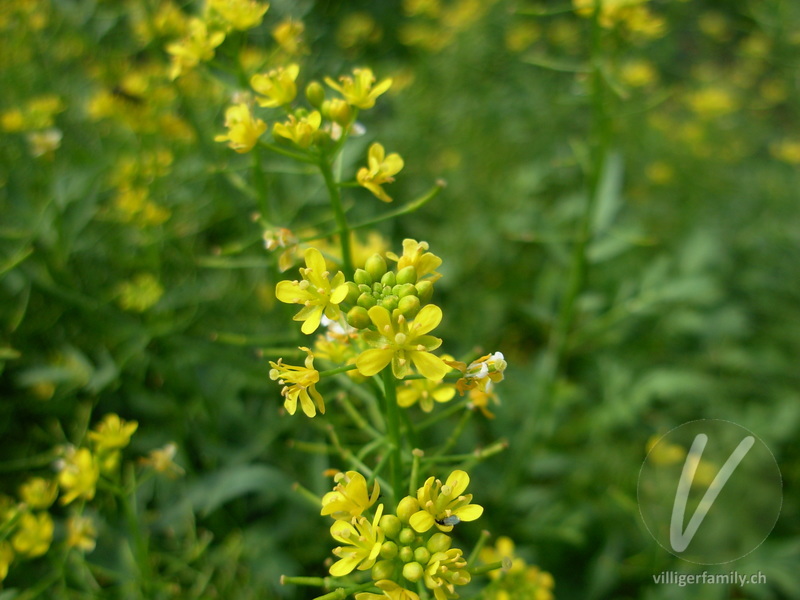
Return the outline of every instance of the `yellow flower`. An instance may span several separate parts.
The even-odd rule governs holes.
[[[376,79],[370,68],[358,68],[353,71],[353,77],[347,76],[340,77],[341,84],[337,83],[329,77],[325,77],[325,82],[331,87],[341,93],[349,104],[360,109],[368,109],[373,107],[377,98],[389,89],[392,83],[392,79],[388,78],[383,80],[373,87]]]
[[[720,87],[709,87],[692,93],[688,97],[688,103],[691,109],[700,117],[706,119],[711,119],[729,114],[736,111],[738,108],[737,101],[728,90]]]
[[[120,449],[128,445],[131,437],[138,427],[138,422],[134,421],[125,421],[113,412],[104,416],[102,420],[93,431],[88,432],[89,439],[93,441],[96,449],[100,451]]]
[[[305,28],[303,23],[290,18],[281,22],[273,29],[272,34],[274,40],[276,41],[283,51],[290,55],[296,55],[303,51],[304,47],[302,35]]]
[[[364,334],[364,338],[373,348],[363,351],[355,361],[360,373],[368,377],[378,373],[391,363],[394,376],[400,380],[410,373],[412,363],[424,377],[434,380],[441,380],[450,369],[443,360],[429,352],[441,346],[441,339],[427,334],[438,326],[443,315],[440,307],[430,304],[423,307],[413,321],[408,322],[402,314],[394,319],[387,309],[379,305],[369,309],[368,314],[377,331],[369,331]]]
[[[497,537],[497,539],[494,547],[487,546],[482,549],[480,553],[480,558],[483,563],[488,564],[503,561],[511,566],[501,571],[496,570],[489,572],[489,576],[493,579],[497,579],[508,573],[519,573],[524,571],[526,567],[525,561],[521,558],[515,557],[515,545],[512,539],[505,536]]]
[[[303,308],[292,318],[297,321],[304,321],[300,331],[306,334],[311,334],[318,328],[323,314],[333,321],[340,317],[341,312],[338,306],[345,298],[348,292],[348,287],[345,283],[343,273],[339,272],[329,281],[329,274],[322,254],[316,248],[308,248],[305,253],[306,268],[299,268],[303,281],[280,281],[276,287],[276,297],[282,302],[286,303],[303,304]]]
[[[378,506],[373,522],[362,516],[352,519],[352,521],[338,520],[333,524],[330,531],[333,538],[337,541],[347,545],[334,548],[333,553],[340,559],[330,567],[330,574],[336,577],[347,575],[355,569],[362,570],[370,569],[374,564],[378,556],[385,537],[384,533],[378,525],[383,512],[383,504]]]
[[[299,66],[294,63],[285,68],[280,67],[265,74],[255,74],[250,81],[251,87],[262,96],[257,97],[256,101],[263,107],[276,107],[290,104],[295,98],[297,94],[296,80],[299,73]]]
[[[262,120],[254,117],[249,107],[245,102],[227,107],[225,115],[225,126],[228,130],[227,134],[221,134],[214,137],[216,142],[229,142],[229,147],[240,153],[248,152],[254,147],[260,137],[267,129],[266,123]]]
[[[41,477],[32,477],[20,486],[19,494],[20,498],[29,508],[39,510],[47,509],[56,499],[58,492],[58,487],[55,481],[45,479]]]
[[[418,532],[422,533],[428,531],[435,524],[442,532],[448,532],[452,530],[454,525],[462,521],[472,521],[478,519],[484,511],[482,506],[475,504],[470,504],[472,498],[471,494],[462,495],[471,480],[466,472],[459,470],[454,470],[444,484],[438,479],[430,477],[422,487],[418,489],[417,498],[421,510],[410,516],[409,524]]]
[[[416,272],[418,281],[430,274],[429,281],[434,282],[440,278],[442,275],[434,270],[442,264],[442,259],[428,251],[430,245],[426,242],[418,242],[415,240],[408,238],[403,241],[403,254],[399,257],[393,252],[386,252],[386,257],[397,262],[397,270],[399,271],[408,266],[413,266]]]
[[[793,165],[800,165],[800,140],[785,139],[770,146],[770,152],[773,157],[783,162]]]
[[[456,395],[456,389],[453,385],[439,381],[427,379],[422,380],[406,381],[404,386],[397,389],[397,399],[398,405],[405,408],[414,405],[418,400],[421,409],[425,412],[431,412],[434,406],[434,402],[444,403],[449,401]]]
[[[501,352],[495,352],[494,354],[486,355],[474,361],[467,366],[463,363],[455,361],[447,363],[452,367],[461,371],[464,376],[456,382],[456,387],[462,395],[466,391],[477,389],[484,392],[489,392],[491,384],[501,382],[504,378],[504,372],[507,366],[504,356]]]
[[[307,354],[304,367],[283,364],[280,358],[277,363],[269,362],[272,368],[269,373],[270,379],[277,380],[280,385],[284,386],[281,393],[285,398],[284,405],[288,413],[292,415],[296,412],[298,399],[304,413],[310,418],[316,415],[315,403],[321,414],[326,413],[323,399],[316,389],[315,384],[319,382],[319,372],[313,368],[313,360],[314,356],[310,349],[301,347]]]
[[[470,405],[474,409],[480,410],[484,417],[494,420],[495,416],[488,408],[490,402],[494,404],[499,404],[499,399],[493,388],[493,384],[490,380],[485,386],[485,390],[475,389],[470,390],[468,396]]]
[[[268,251],[274,251],[280,248],[284,249],[278,259],[278,265],[280,272],[284,272],[293,266],[295,259],[295,255],[299,249],[298,240],[292,231],[286,228],[280,228],[273,230],[266,230],[262,237],[264,241],[265,247]]]
[[[384,600],[388,597],[391,600],[419,600],[418,594],[402,587],[396,583],[390,580],[380,580],[374,584],[385,593],[381,595],[368,592],[357,593],[355,596],[356,600]]]
[[[14,558],[14,552],[11,544],[6,541],[0,541],[0,583],[6,578],[10,566]]]
[[[457,596],[454,585],[467,585],[471,580],[471,576],[466,567],[467,562],[464,558],[460,549],[452,548],[445,551],[432,554],[424,572],[424,579],[426,587],[433,590],[435,600],[448,600]]]
[[[99,465],[97,460],[87,448],[76,449],[70,446],[65,452],[65,457],[60,461],[59,466],[58,482],[64,494],[59,501],[63,504],[68,504],[78,498],[89,500],[95,497],[96,485],[99,475]]]
[[[72,515],[67,522],[67,529],[68,533],[66,543],[68,548],[76,548],[84,552],[89,552],[93,551],[96,545],[97,532],[91,518],[77,515]]]
[[[144,312],[156,304],[164,293],[164,289],[153,274],[145,273],[136,275],[132,280],[120,283],[116,288],[116,292],[119,296],[118,301],[120,307],[124,310],[139,312]]]
[[[151,466],[156,472],[165,474],[171,478],[185,474],[184,470],[173,461],[177,451],[177,445],[174,443],[168,443],[162,448],[158,448],[150,451],[148,457],[139,459],[141,464]]]
[[[208,0],[207,8],[211,9],[215,12],[234,29],[244,31],[256,27],[261,24],[264,15],[267,11],[269,7],[269,3],[261,4],[253,0]]]
[[[384,147],[378,143],[373,143],[370,147],[368,153],[368,167],[361,167],[357,173],[356,178],[359,184],[373,193],[376,197],[385,202],[391,202],[392,198],[388,196],[381,186],[386,183],[394,182],[394,177],[404,166],[403,160],[396,152],[385,156]]]
[[[328,515],[338,520],[344,519],[348,520],[354,517],[359,517],[366,510],[376,502],[380,492],[380,487],[376,479],[373,486],[372,493],[368,494],[367,483],[363,475],[355,471],[349,471],[345,473],[340,473],[336,475],[337,484],[334,489],[323,496],[321,515]]]
[[[189,20],[187,36],[179,41],[169,44],[166,49],[168,53],[172,55],[172,65],[170,73],[171,78],[175,79],[186,71],[195,67],[201,62],[211,60],[215,54],[215,49],[225,40],[225,33],[221,31],[209,31],[206,22],[196,17]]]
[[[309,147],[314,140],[314,134],[319,130],[322,120],[321,114],[317,111],[314,111],[309,114],[298,119],[293,115],[289,115],[289,120],[285,123],[275,123],[273,127],[273,135],[277,137],[283,137],[293,142],[299,147],[305,149]]]
[[[18,523],[18,529],[11,541],[14,551],[29,558],[40,556],[46,553],[50,546],[52,540],[54,525],[49,513],[43,512],[37,515],[30,513],[24,513]]]

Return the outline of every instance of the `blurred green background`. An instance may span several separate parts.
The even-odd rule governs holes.
[[[800,424],[800,203],[800,4],[788,0],[628,2],[597,28],[569,2],[434,0],[324,2],[275,0],[261,26],[219,48],[220,62],[263,65],[276,25],[290,18],[302,23],[301,83],[365,66],[395,81],[389,96],[362,117],[365,133],[345,155],[351,167],[360,164],[368,144],[376,139],[406,162],[390,191],[398,204],[424,193],[439,177],[448,183],[441,195],[417,212],[380,225],[379,232],[396,252],[404,236],[427,241],[444,262],[436,297],[446,316],[437,332],[455,357],[479,349],[503,352],[509,364],[494,419],[474,418],[460,443],[464,452],[504,437],[511,447],[473,472],[475,499],[487,508],[479,525],[463,531],[466,547],[482,529],[513,537],[521,555],[554,575],[556,598],[799,598],[798,432]],[[281,275],[252,214],[269,212],[271,224],[290,227],[329,220],[322,181],[279,159],[266,163],[267,198],[247,194],[251,163],[212,138],[223,130],[224,110],[239,82],[214,62],[173,82],[167,75],[172,10],[197,14],[200,4],[159,1],[9,0],[0,7],[0,413],[2,490],[10,496],[32,470],[18,465],[78,436],[90,415],[114,412],[140,423],[129,453],[133,457],[174,440],[185,478],[151,482],[139,493],[157,567],[177,598],[312,598],[314,591],[279,586],[280,574],[323,576],[332,543],[320,543],[323,520],[290,486],[297,480],[319,495],[331,486],[322,471],[341,467],[335,457],[303,453],[295,445],[325,440],[321,423],[279,414],[281,399],[266,361],[304,342],[271,295]],[[752,430],[774,452],[783,474],[785,502],[775,530],[754,553],[717,571],[764,572],[767,585],[655,586],[652,576],[665,570],[704,571],[669,555],[646,533],[637,508],[636,481],[650,441],[688,420],[724,418]],[[89,560],[124,575],[123,533],[109,520]],[[354,220],[382,214],[388,208],[360,189],[345,198]],[[49,567],[44,559],[15,564],[3,585],[22,587]],[[89,592],[76,585],[44,597],[127,597],[123,587]]]

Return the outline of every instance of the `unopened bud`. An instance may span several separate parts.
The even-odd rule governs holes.
[[[387,537],[394,538],[399,534],[402,524],[399,518],[394,515],[388,514],[382,516],[379,525]]]
[[[410,562],[404,565],[402,573],[404,578],[411,582],[417,582],[423,577],[424,571],[423,567],[417,562]]]
[[[373,279],[368,272],[363,269],[356,269],[354,276],[354,282],[359,285],[363,285],[370,286],[373,284]]]
[[[418,294],[421,303],[425,304],[431,301],[433,291],[433,284],[427,280],[423,280],[415,284]]]
[[[390,579],[393,577],[395,569],[395,563],[391,560],[381,560],[374,565],[371,571],[372,578],[375,580]]]
[[[414,542],[416,537],[416,533],[413,529],[409,528],[405,528],[400,531],[398,539],[399,539],[400,543],[408,545]]]
[[[381,305],[385,307],[388,311],[392,312],[394,309],[398,308],[399,301],[397,297],[398,296],[390,295],[383,298]]]
[[[427,564],[430,558],[431,554],[428,549],[424,546],[419,546],[421,547],[416,548],[414,552],[414,556],[416,561],[423,564]]]
[[[348,324],[357,329],[363,329],[369,327],[371,322],[366,308],[360,305],[354,307],[347,312],[346,319]]]
[[[390,288],[397,284],[395,273],[393,271],[389,271],[384,274],[380,279],[381,283],[385,286],[389,286]]]
[[[362,292],[357,285],[353,282],[347,282],[348,292],[345,298],[344,302],[351,305],[356,303],[359,296]]]
[[[407,283],[413,284],[417,282],[417,278],[416,269],[412,266],[407,266],[397,272],[396,278],[398,283],[402,284]]]
[[[438,532],[431,536],[426,545],[428,550],[432,553],[448,551],[452,544],[452,538],[444,533]]]
[[[408,523],[411,516],[420,510],[419,503],[415,497],[409,496],[405,496],[399,503],[397,507],[396,514],[402,523]]]
[[[407,546],[400,547],[399,556],[400,560],[405,563],[408,563],[412,561],[414,556],[414,553],[411,547]]]
[[[397,305],[398,311],[408,319],[413,319],[419,311],[421,307],[420,301],[418,297],[409,295],[400,299]]]
[[[380,557],[387,559],[391,559],[398,555],[399,549],[396,543],[391,541],[387,541],[382,544],[380,552]]]
[[[365,266],[365,270],[369,273],[373,281],[377,282],[383,277],[387,270],[386,260],[381,255],[376,253],[367,259]]]
[[[331,119],[340,126],[345,127],[351,122],[353,115],[352,107],[345,101],[341,99],[332,99],[328,107],[328,113]]]
[[[363,293],[358,297],[357,302],[358,306],[368,309],[376,305],[377,303],[376,299],[372,295],[365,293]]]
[[[322,85],[316,81],[311,81],[305,89],[305,94],[308,101],[314,108],[320,109],[325,99],[325,91]]]

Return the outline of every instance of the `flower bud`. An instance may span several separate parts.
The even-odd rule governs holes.
[[[416,561],[422,564],[427,564],[430,558],[431,554],[428,549],[424,546],[419,546],[421,547],[416,548],[414,552],[414,556]]]
[[[362,306],[355,306],[346,314],[346,320],[349,325],[357,329],[363,329],[369,327],[371,322],[366,308]]]
[[[376,305],[377,303],[376,299],[371,295],[366,293],[362,293],[358,298],[357,302],[358,306],[368,309]]]
[[[397,284],[396,276],[393,271],[389,271],[384,274],[380,279],[381,284],[385,286],[389,286],[390,288]]]
[[[424,570],[421,564],[417,562],[410,562],[404,565],[402,573],[404,578],[411,582],[415,582],[419,581],[422,577],[424,573]]]
[[[382,544],[380,552],[380,557],[387,559],[391,559],[398,555],[399,549],[396,543],[391,541],[387,541]]]
[[[359,285],[364,285],[371,286],[373,283],[373,279],[368,272],[363,269],[356,269],[354,276],[354,282]]]
[[[423,280],[415,284],[418,294],[417,294],[422,304],[426,304],[431,300],[433,292],[433,284],[427,280]]]
[[[371,277],[373,281],[379,281],[383,277],[387,270],[386,260],[381,255],[376,253],[367,259],[365,265],[365,269]]]
[[[417,295],[417,291],[416,287],[412,284],[400,284],[393,288],[394,293],[400,298],[412,295],[415,296]]]
[[[427,543],[427,549],[432,553],[448,551],[452,544],[452,538],[444,533],[438,532],[431,536]]]
[[[352,119],[353,113],[351,106],[345,101],[341,99],[332,99],[328,107],[328,113],[333,121],[342,127],[346,127]]]
[[[392,295],[388,295],[381,300],[381,305],[391,312],[398,307],[399,302],[397,296]]]
[[[400,543],[408,545],[414,542],[416,538],[416,533],[413,529],[405,528],[400,531],[398,538]]]
[[[417,282],[417,276],[415,267],[410,265],[398,271],[396,276],[397,282],[401,284],[406,283],[413,284]]]
[[[381,560],[374,564],[371,573],[373,580],[391,579],[394,576],[395,564],[393,560]]]
[[[399,558],[403,563],[407,563],[413,561],[414,553],[411,547],[407,546],[401,546],[399,553]]]
[[[415,296],[408,296],[401,298],[397,305],[398,310],[408,319],[413,319],[420,310],[421,307],[419,298]]]
[[[405,496],[399,503],[397,507],[396,514],[402,523],[407,524],[411,516],[420,510],[418,501],[415,497],[409,496]]]
[[[379,525],[387,537],[392,538],[396,538],[400,531],[402,526],[400,519],[394,515],[387,514],[382,516]]]
[[[306,100],[315,108],[320,109],[325,99],[325,91],[322,85],[316,81],[312,81],[307,86],[305,90]]]
[[[353,282],[347,282],[346,284],[348,288],[348,293],[344,301],[347,304],[355,304],[358,298],[362,291],[358,289],[360,288]]]

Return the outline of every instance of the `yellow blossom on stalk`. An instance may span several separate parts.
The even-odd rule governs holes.
[[[392,79],[388,78],[383,80],[374,86],[376,79],[370,68],[358,68],[353,70],[353,77],[343,76],[339,78],[341,83],[337,83],[329,77],[325,77],[325,82],[331,87],[341,93],[349,104],[360,109],[368,109],[373,107],[377,98],[384,93],[391,87]]]
[[[20,498],[29,508],[39,510],[47,509],[56,499],[58,492],[57,482],[39,477],[32,477],[20,486],[19,493]]]
[[[185,474],[184,470],[173,461],[177,452],[177,444],[170,442],[162,448],[158,448],[150,451],[147,457],[139,459],[141,464],[151,466],[156,472],[164,474],[171,478]]]
[[[356,360],[356,364],[361,374],[368,377],[378,373],[391,363],[392,371],[396,378],[401,379],[410,374],[412,363],[425,378],[440,381],[450,369],[444,361],[430,352],[441,345],[442,340],[427,334],[438,326],[442,318],[442,311],[438,306],[430,304],[423,307],[413,321],[408,322],[402,314],[394,318],[387,309],[379,305],[369,309],[368,316],[378,330],[364,333],[364,339],[372,348],[362,352]]]
[[[472,521],[478,519],[483,512],[483,507],[477,504],[471,504],[472,494],[463,495],[470,481],[469,475],[465,471],[455,470],[450,474],[445,483],[433,477],[428,478],[423,486],[417,490],[417,499],[420,507],[419,511],[411,515],[409,523],[416,531],[422,533],[428,531],[435,524],[442,532],[448,532],[452,530],[454,525],[461,521]]]
[[[225,115],[225,126],[228,130],[227,134],[216,135],[214,139],[217,142],[228,142],[229,147],[239,153],[249,152],[256,144],[259,138],[267,129],[266,123],[262,120],[254,117],[250,108],[246,103],[240,103],[227,107]]]
[[[262,237],[264,241],[265,247],[268,251],[274,251],[282,247],[283,251],[278,259],[278,265],[280,272],[284,272],[293,266],[299,246],[298,239],[290,229],[280,227],[274,230],[268,230],[264,232]]]
[[[340,317],[341,312],[338,306],[345,298],[348,292],[348,287],[345,283],[344,274],[339,271],[329,282],[329,273],[326,268],[325,260],[319,250],[310,247],[305,253],[306,268],[299,268],[303,281],[280,281],[276,287],[276,297],[282,302],[286,303],[303,304],[303,308],[292,318],[296,321],[304,321],[300,331],[306,334],[313,333],[319,327],[323,314],[334,321]]]
[[[195,17],[188,22],[188,33],[184,38],[167,46],[166,50],[172,57],[172,65],[170,73],[171,78],[175,79],[186,71],[196,67],[199,63],[211,60],[215,54],[215,49],[225,40],[225,33],[221,31],[209,31],[207,25],[202,19]]]
[[[280,67],[263,74],[254,74],[249,82],[251,86],[260,96],[255,98],[261,107],[277,107],[290,104],[295,98],[297,94],[296,80],[299,73],[299,65],[293,64],[286,67]]]
[[[368,153],[368,167],[361,167],[357,173],[356,178],[359,184],[367,189],[383,202],[391,202],[392,198],[388,196],[381,186],[386,183],[394,182],[394,177],[404,166],[403,159],[396,153],[385,155],[384,147],[378,143],[373,143],[370,147]]]
[[[380,580],[375,583],[375,586],[382,590],[385,594],[376,594],[368,592],[357,593],[355,596],[356,600],[384,600],[388,598],[391,600],[419,600],[419,596],[414,592],[406,589],[391,580]]]
[[[445,551],[432,554],[424,572],[424,579],[426,587],[433,590],[435,600],[446,600],[456,597],[455,585],[467,585],[471,580],[471,576],[466,567],[467,563],[460,549],[452,548]]]
[[[119,297],[117,302],[123,310],[138,312],[144,312],[155,305],[160,299],[165,291],[154,275],[147,273],[135,275],[132,280],[123,282],[118,285],[115,290]]]
[[[333,518],[339,520],[343,519],[348,520],[355,517],[360,517],[362,513],[375,503],[380,493],[380,487],[376,479],[370,495],[365,477],[356,471],[349,471],[345,473],[338,473],[336,477],[337,484],[334,489],[323,496],[321,515],[329,515]]]
[[[45,554],[49,548],[52,540],[54,527],[52,519],[47,511],[37,514],[23,513],[17,525],[17,530],[11,540],[14,551],[29,558],[33,558]]]
[[[94,499],[100,468],[97,460],[87,448],[76,449],[70,446],[65,452],[65,456],[58,464],[59,471],[58,482],[64,494],[59,501],[66,505],[78,498],[89,500]]]
[[[283,51],[290,55],[296,55],[302,52],[304,48],[302,35],[304,32],[305,26],[301,21],[297,21],[290,18],[285,20],[280,23],[273,29],[272,34],[273,38]]]
[[[397,401],[398,405],[405,408],[419,402],[420,408],[425,412],[431,412],[434,407],[434,402],[443,403],[450,401],[456,395],[456,388],[451,384],[429,379],[406,381],[404,386],[400,387],[397,391]]]
[[[11,543],[4,540],[0,542],[0,583],[6,578],[10,566],[13,561],[15,555]]]
[[[310,146],[314,139],[314,134],[318,131],[322,121],[321,115],[318,111],[314,111],[309,114],[298,119],[293,115],[289,115],[289,120],[285,123],[275,123],[273,129],[273,135],[277,137],[283,137],[293,142],[300,148],[306,149]]]
[[[310,418],[316,415],[315,403],[321,414],[326,413],[323,399],[314,386],[320,379],[319,373],[313,366],[313,360],[314,356],[310,349],[305,347],[299,348],[306,352],[307,356],[303,367],[283,364],[280,358],[277,363],[270,361],[271,368],[269,375],[271,380],[277,380],[280,385],[284,386],[281,393],[285,398],[284,405],[288,413],[292,415],[296,412],[298,399],[304,413]]]
[[[88,434],[89,439],[93,441],[97,450],[113,450],[123,448],[129,444],[131,437],[138,427],[138,422],[134,421],[125,421],[113,412],[104,416],[101,422],[91,431]]]
[[[68,548],[75,548],[84,552],[91,552],[95,549],[96,543],[97,531],[91,518],[78,515],[72,515],[67,522],[67,538],[66,543]]]
[[[429,275],[432,276],[428,279],[433,283],[440,278],[442,275],[434,270],[440,266],[442,262],[441,258],[428,251],[430,245],[426,242],[418,242],[415,240],[408,238],[403,241],[403,253],[401,257],[392,252],[387,252],[386,257],[397,262],[397,270],[399,271],[408,266],[414,266],[418,281]]]
[[[378,507],[372,523],[364,516],[354,518],[350,521],[338,520],[332,525],[330,532],[333,538],[346,546],[339,546],[332,551],[340,559],[330,567],[329,573],[336,577],[347,575],[355,569],[362,570],[370,569],[374,564],[378,556],[385,537],[384,533],[378,525],[383,512],[383,504]]]
[[[253,0],[208,0],[207,8],[212,10],[234,29],[244,31],[256,27],[261,24],[264,15],[267,11],[269,7],[269,3],[261,4]]]

